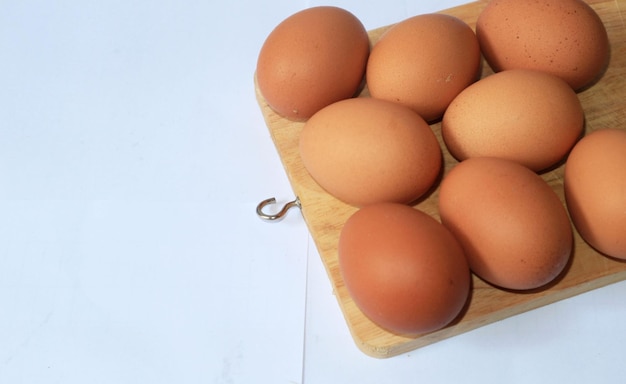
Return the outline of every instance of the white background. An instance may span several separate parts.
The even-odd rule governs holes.
[[[626,283],[619,283],[538,309],[391,359],[380,360],[365,356],[353,343],[318,254],[297,209],[280,223],[266,224],[254,215],[257,202],[275,195],[281,205],[294,197],[257,105],[253,89],[253,74],[259,49],[272,28],[291,13],[322,2],[281,0],[228,2],[194,1],[0,1],[0,384],[77,383],[288,383],[458,383],[621,382],[626,374]],[[370,30],[415,15],[463,3],[457,0],[424,2],[392,0],[367,4],[354,0],[325,2],[351,10]]]

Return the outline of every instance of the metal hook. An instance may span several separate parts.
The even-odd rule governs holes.
[[[278,213],[274,214],[267,214],[263,212],[263,208],[267,205],[276,203],[276,199],[273,197],[268,199],[267,199],[258,204],[256,211],[257,214],[261,219],[271,221],[278,221],[282,219],[290,208],[295,207],[301,208],[300,201],[298,197],[293,201],[286,203],[283,207]]]

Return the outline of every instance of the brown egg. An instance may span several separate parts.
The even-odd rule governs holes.
[[[565,166],[564,186],[566,201],[572,220],[581,236],[592,246],[602,253],[617,258],[626,259],[626,131],[618,129],[602,129],[591,133],[579,141],[572,150]]]
[[[584,122],[583,108],[575,92],[561,78],[538,71],[526,70],[507,70],[482,79],[462,91],[452,102],[446,111],[442,120],[442,135],[446,145],[453,156],[460,160],[475,157],[498,157],[515,161],[535,171],[540,171],[552,166],[565,157],[582,133]]]
[[[339,265],[344,282],[353,300],[365,315],[380,326],[392,332],[402,334],[414,334],[430,332],[444,327],[456,318],[467,301],[470,287],[470,272],[461,247],[449,231],[433,218],[418,210],[406,205],[387,203],[380,203],[362,208],[349,218],[341,231],[338,246]]]
[[[609,56],[609,43],[606,30],[601,19],[589,5],[580,0],[492,0],[479,15],[476,26],[476,32],[482,52],[490,66],[496,71],[519,68],[536,69],[556,75],[566,80],[573,89],[578,90],[594,81],[603,71],[607,64]]]
[[[281,115],[293,120],[305,120],[320,109],[336,101],[354,96],[362,83],[370,46],[367,32],[358,18],[344,9],[328,6],[320,6],[306,9],[294,14],[283,21],[269,34],[260,51],[257,63],[256,76],[259,90],[271,108]]]
[[[564,269],[569,260],[573,244],[572,228],[565,208],[556,194],[541,177],[527,168],[511,161],[495,158],[473,158],[464,161],[455,166],[442,181],[439,197],[439,210],[442,222],[455,236],[462,245],[472,271],[487,282],[506,289],[525,290],[542,287],[555,279]]]
[[[371,97],[394,101],[410,107],[429,122],[440,118],[448,105],[459,92],[477,79],[480,63],[480,50],[475,34],[465,22],[453,16],[441,14],[424,14],[405,19],[387,30],[374,46],[367,64],[366,78]]]
[[[351,205],[358,206],[385,201],[401,203],[409,203],[419,198],[433,185],[441,169],[442,157],[438,141],[427,123],[412,110],[402,105],[382,100],[360,97],[340,101],[322,109],[308,120],[301,131],[299,146],[302,162],[314,180],[330,194]]]

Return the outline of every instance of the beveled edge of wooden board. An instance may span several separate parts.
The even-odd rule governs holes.
[[[428,334],[416,336],[403,336],[390,333],[374,324],[361,313],[350,297],[341,277],[338,265],[336,244],[343,224],[356,209],[328,195],[313,181],[299,159],[298,136],[305,122],[293,122],[279,116],[271,110],[258,90],[255,77],[255,90],[257,99],[270,133],[295,194],[299,197],[303,215],[332,284],[337,299],[355,343],[365,354],[378,358],[392,357],[518,314],[594,289],[626,279],[626,263],[601,255],[586,244],[575,230],[575,250],[570,264],[563,275],[548,287],[530,292],[509,292],[493,287],[476,277],[472,277],[472,293],[465,310],[453,323],[442,329]],[[587,117],[586,132],[609,126],[626,129],[626,114],[622,99],[626,101],[626,34],[621,16],[620,1],[588,1],[604,21],[611,39],[612,61],[603,78],[596,85],[578,94]],[[488,1],[477,1],[440,12],[459,17],[475,29],[475,19]],[[564,203],[562,186],[563,178],[563,165],[542,174]],[[414,206],[439,220],[437,209],[437,190]],[[441,137],[440,123],[430,124],[436,134],[444,152],[446,168],[443,175],[457,163],[446,150]],[[386,26],[369,31],[372,44],[391,26]],[[489,67],[483,62],[483,77],[491,73]]]

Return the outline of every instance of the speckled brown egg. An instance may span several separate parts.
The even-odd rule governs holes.
[[[535,171],[541,171],[554,165],[565,157],[582,133],[584,122],[583,108],[576,94],[565,81],[557,77],[543,72],[531,70],[506,70],[484,78],[465,89],[454,99],[446,111],[442,120],[442,136],[447,147],[453,156],[460,160],[475,157],[498,157],[515,161]]]
[[[329,6],[319,6],[303,10],[292,15],[276,26],[266,39],[259,53],[256,70],[258,88],[270,107],[279,114],[292,120],[305,120],[322,108],[336,101],[354,96],[362,83],[370,46],[368,34],[363,25],[355,15],[341,8]]]
[[[581,236],[592,246],[606,255],[626,260],[626,131],[618,129],[600,129],[589,134],[578,142],[571,152],[565,167],[564,185],[566,201],[572,220]]]
[[[601,19],[591,7],[581,0],[492,0],[479,15],[476,26],[476,33],[485,58],[494,71],[518,68],[536,69],[556,75],[567,81],[573,89],[578,90],[592,83],[602,73],[608,62],[609,56],[609,42],[606,30]]]
[[[467,302],[470,288],[470,272],[462,248],[448,230],[432,217],[410,206],[390,203],[370,205],[359,210],[348,219],[341,231],[338,246],[338,252],[340,271],[347,288],[356,305],[370,320],[389,331],[400,334],[419,334],[437,330],[447,325],[457,317]]]
[[[442,222],[454,235],[462,245],[472,271],[484,280],[498,287],[515,290],[525,290],[543,287],[557,278],[567,265],[573,246],[573,233],[567,212],[559,197],[541,177],[527,168],[512,161],[496,158],[471,158],[456,165],[442,181],[439,196],[439,210]]]
[[[303,165],[312,177],[326,192],[351,205],[360,206],[378,202],[408,203],[417,199],[428,191],[436,180],[441,168],[442,160],[441,149],[433,132],[423,118],[407,107],[384,100],[360,97],[340,101],[326,107],[315,114],[305,123],[299,138],[299,149]]]
[[[366,78],[370,94],[374,97],[400,103],[411,108],[428,121],[439,119],[448,105],[459,92],[477,79],[480,63],[480,51],[478,42],[472,29],[463,21],[453,16],[441,14],[425,14],[411,17],[396,24],[384,33],[374,46],[367,64]]]

